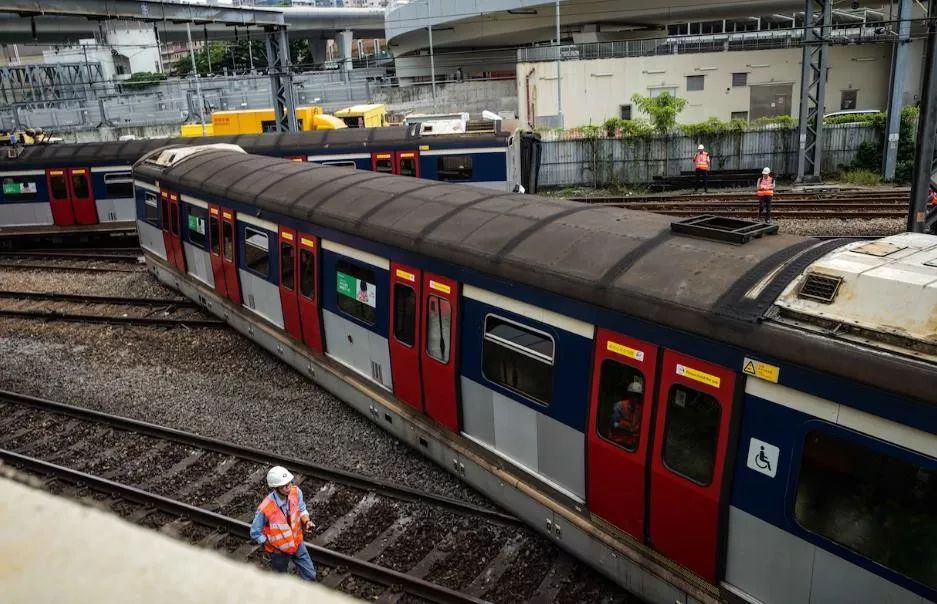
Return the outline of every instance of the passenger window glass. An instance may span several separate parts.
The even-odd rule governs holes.
[[[415,316],[416,296],[413,288],[403,284],[399,283],[394,285],[394,335],[396,339],[406,346],[413,346],[415,338]]]
[[[162,223],[162,228],[164,231],[169,229],[169,203],[167,199],[163,198],[160,204]]]
[[[442,181],[462,181],[471,180],[473,175],[472,164],[472,156],[468,155],[448,155],[444,156],[440,156],[437,161],[437,171],[438,179]]]
[[[794,510],[796,521],[805,529],[828,539],[933,589],[937,588],[937,509],[937,469],[923,467],[909,460],[899,458],[824,432],[814,431],[806,435]]]
[[[3,197],[5,201],[9,202],[26,201],[32,201],[36,199],[37,195],[37,185],[35,180],[29,177],[4,177],[2,183]]]
[[[451,305],[447,300],[437,296],[429,296],[427,300],[426,319],[426,351],[428,356],[442,363],[448,363],[450,356],[450,347]]]
[[[147,192],[144,199],[145,221],[154,226],[158,226],[158,218],[159,214],[156,194]]]
[[[401,158],[399,164],[399,175],[406,176],[416,176],[416,160],[412,158]]]
[[[212,215],[209,219],[211,253],[214,255],[220,255],[220,236],[219,221],[216,216]]]
[[[285,241],[281,241],[280,250],[280,282],[281,286],[291,291],[295,288],[294,248],[293,244]]]
[[[269,276],[269,269],[268,265],[269,255],[268,234],[249,227],[245,227],[245,246],[244,251],[245,261],[247,268],[265,278]]]
[[[719,403],[713,396],[676,383],[669,391],[662,456],[664,464],[673,472],[701,485],[708,485],[712,479],[721,410]]]
[[[225,221],[222,223],[223,243],[223,255],[225,260],[232,261],[234,254],[234,245],[233,228],[230,222]]]
[[[596,425],[599,436],[628,451],[634,451],[639,447],[644,398],[644,377],[638,370],[607,358],[602,363],[600,373]]]
[[[170,229],[173,235],[179,235],[179,207],[177,203],[170,203]]]
[[[191,206],[187,206],[187,220],[188,238],[191,243],[204,249],[207,242],[207,211],[201,207]]]
[[[531,398],[543,404],[550,404],[552,396],[552,380],[554,353],[554,340],[548,335],[495,316],[488,316],[485,322],[482,357],[482,372],[487,379]]]
[[[104,178],[106,197],[111,198],[126,198],[133,197],[133,182],[130,172],[106,173]]]
[[[68,199],[68,195],[66,181],[64,175],[65,174],[51,175],[49,179],[51,190],[51,195],[53,199],[58,200]]]
[[[300,293],[305,297],[311,299],[315,298],[315,255],[309,250],[301,248],[299,260],[300,262]]]
[[[376,159],[374,164],[375,168],[374,171],[382,173],[393,173],[393,163],[391,158],[380,158]]]
[[[337,304],[340,310],[353,317],[365,323],[373,325],[376,321],[376,280],[374,271],[343,260],[337,262],[336,277]]]
[[[89,193],[87,174],[83,172],[79,173],[72,173],[71,178],[73,191],[75,198],[84,199],[90,197],[90,191]]]

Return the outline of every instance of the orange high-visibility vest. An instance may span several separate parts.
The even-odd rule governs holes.
[[[278,551],[289,554],[295,553],[303,541],[303,537],[299,507],[298,489],[295,485],[291,485],[288,497],[289,513],[288,521],[276,502],[273,493],[268,494],[257,508],[264,514],[267,522],[261,531],[267,539],[264,543],[264,550],[268,552]]]
[[[766,197],[773,196],[774,192],[774,179],[770,176],[763,176],[759,178],[757,185],[757,196],[762,197]]]
[[[932,206],[937,206],[937,192],[933,189],[931,189],[929,193],[928,203]]]
[[[708,153],[704,151],[700,151],[695,155],[694,160],[695,169],[708,171],[710,168],[710,157]]]

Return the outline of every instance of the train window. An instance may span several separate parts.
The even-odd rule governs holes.
[[[170,203],[170,225],[169,223],[170,230],[173,235],[179,235],[179,209],[178,203]]]
[[[341,311],[365,323],[373,325],[376,321],[376,280],[374,271],[340,260],[337,264],[336,270],[337,278],[337,305]]]
[[[416,297],[414,289],[401,283],[394,284],[394,335],[397,340],[403,344],[409,347],[414,344],[415,336],[415,323]]]
[[[2,183],[3,196],[4,200],[10,202],[22,201],[23,202],[36,200],[37,196],[37,183],[32,177],[4,177]]]
[[[357,166],[355,162],[350,160],[344,161],[325,161],[321,162],[321,165],[337,167],[347,167],[356,168]]]
[[[710,395],[676,383],[671,387],[668,397],[662,456],[664,464],[673,472],[703,486],[708,485],[712,480],[721,410],[720,406],[716,399]]]
[[[158,226],[159,212],[158,208],[157,197],[155,193],[148,192],[145,194],[144,205],[144,212],[145,210],[144,218],[146,222],[154,226]]]
[[[133,182],[130,172],[118,172],[114,173],[109,173],[104,175],[104,180],[106,197],[111,198],[124,198],[133,197]]]
[[[162,228],[164,231],[169,229],[169,202],[164,196],[160,205],[161,212]]]
[[[286,241],[281,241],[280,246],[280,282],[281,286],[291,291],[295,289],[295,274],[294,251],[294,245]]]
[[[520,393],[544,404],[550,404],[552,396],[552,379],[554,355],[554,339],[546,334],[498,317],[489,315],[486,319],[482,356],[482,372],[488,380]]]
[[[220,253],[220,221],[216,216],[212,215],[209,219],[210,242],[211,254],[218,256]]]
[[[232,261],[233,259],[234,243],[233,228],[231,222],[224,221],[222,224],[223,250],[223,255],[225,260]]]
[[[312,300],[315,296],[315,255],[309,250],[301,248],[299,257],[300,273],[300,294],[307,298]]]
[[[399,161],[399,175],[414,177],[416,176],[416,159],[412,157],[402,157]]]
[[[468,155],[447,155],[438,157],[437,164],[437,170],[438,180],[443,181],[461,181],[472,180],[473,176],[472,156]]]
[[[448,363],[450,357],[451,307],[449,301],[440,297],[431,295],[427,298],[426,321],[426,352],[432,358],[442,363]]]
[[[245,261],[247,268],[259,275],[266,278],[269,274],[268,262],[269,258],[269,253],[268,234],[246,226],[245,231],[245,246],[244,251]]]
[[[65,179],[64,172],[59,172],[55,173],[52,173],[49,178],[51,197],[56,200],[62,200],[68,198],[67,184]]]
[[[76,198],[83,199],[90,197],[89,185],[87,176],[84,170],[71,173],[71,178],[73,194]]]
[[[375,159],[374,164],[374,171],[382,173],[388,173],[388,174],[393,172],[393,162],[392,158],[389,154],[387,157],[379,157]]]
[[[187,218],[188,238],[191,243],[204,249],[206,245],[208,237],[207,228],[207,212],[204,208],[193,206],[187,206]]]
[[[602,363],[600,372],[596,426],[599,435],[608,441],[628,451],[635,451],[639,446],[644,398],[644,376],[636,369],[607,358]]]
[[[933,546],[937,531],[937,468],[925,468],[918,464],[822,431],[813,431],[806,435],[794,509],[795,520],[805,529],[837,543],[898,573],[933,588],[937,588],[937,550]]]

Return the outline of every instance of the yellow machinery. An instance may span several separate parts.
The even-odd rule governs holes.
[[[246,134],[258,134],[276,131],[275,120],[273,109],[256,109],[252,110],[242,110],[213,112],[211,118],[211,124],[206,124],[206,130],[205,135],[212,136]],[[321,107],[298,107],[296,111],[297,123],[300,131],[338,129],[347,127],[343,121],[330,115],[323,114]],[[181,136],[202,136],[202,129],[200,124],[185,124],[181,130]]]
[[[194,124],[185,124],[180,127],[180,135],[183,137],[198,137],[203,136],[202,126],[199,122]],[[204,136],[213,136],[213,124],[209,122],[205,124],[205,129]]]
[[[352,128],[375,127],[383,127],[387,125],[385,106],[384,104],[361,104],[334,112],[334,116],[342,120],[346,126]]]

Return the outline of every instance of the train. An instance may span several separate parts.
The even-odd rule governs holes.
[[[583,204],[328,166],[294,163],[226,147],[206,146],[149,153],[133,166],[139,236],[149,272],[237,330],[629,591],[653,603],[922,602],[937,598],[937,236],[908,233],[870,241],[820,240],[783,234],[753,236],[749,221],[687,221],[640,211]]]
[[[350,129],[294,133],[141,140],[77,144],[40,145],[0,148],[0,238],[72,235],[86,237],[134,230],[135,211],[131,173],[131,165],[145,154],[166,146],[197,146],[205,143],[234,144],[250,152],[301,161],[311,161],[372,171],[468,184],[502,190],[524,189],[534,192],[539,166],[539,139],[532,133],[491,131],[454,135],[431,135],[414,123],[407,127]]]

